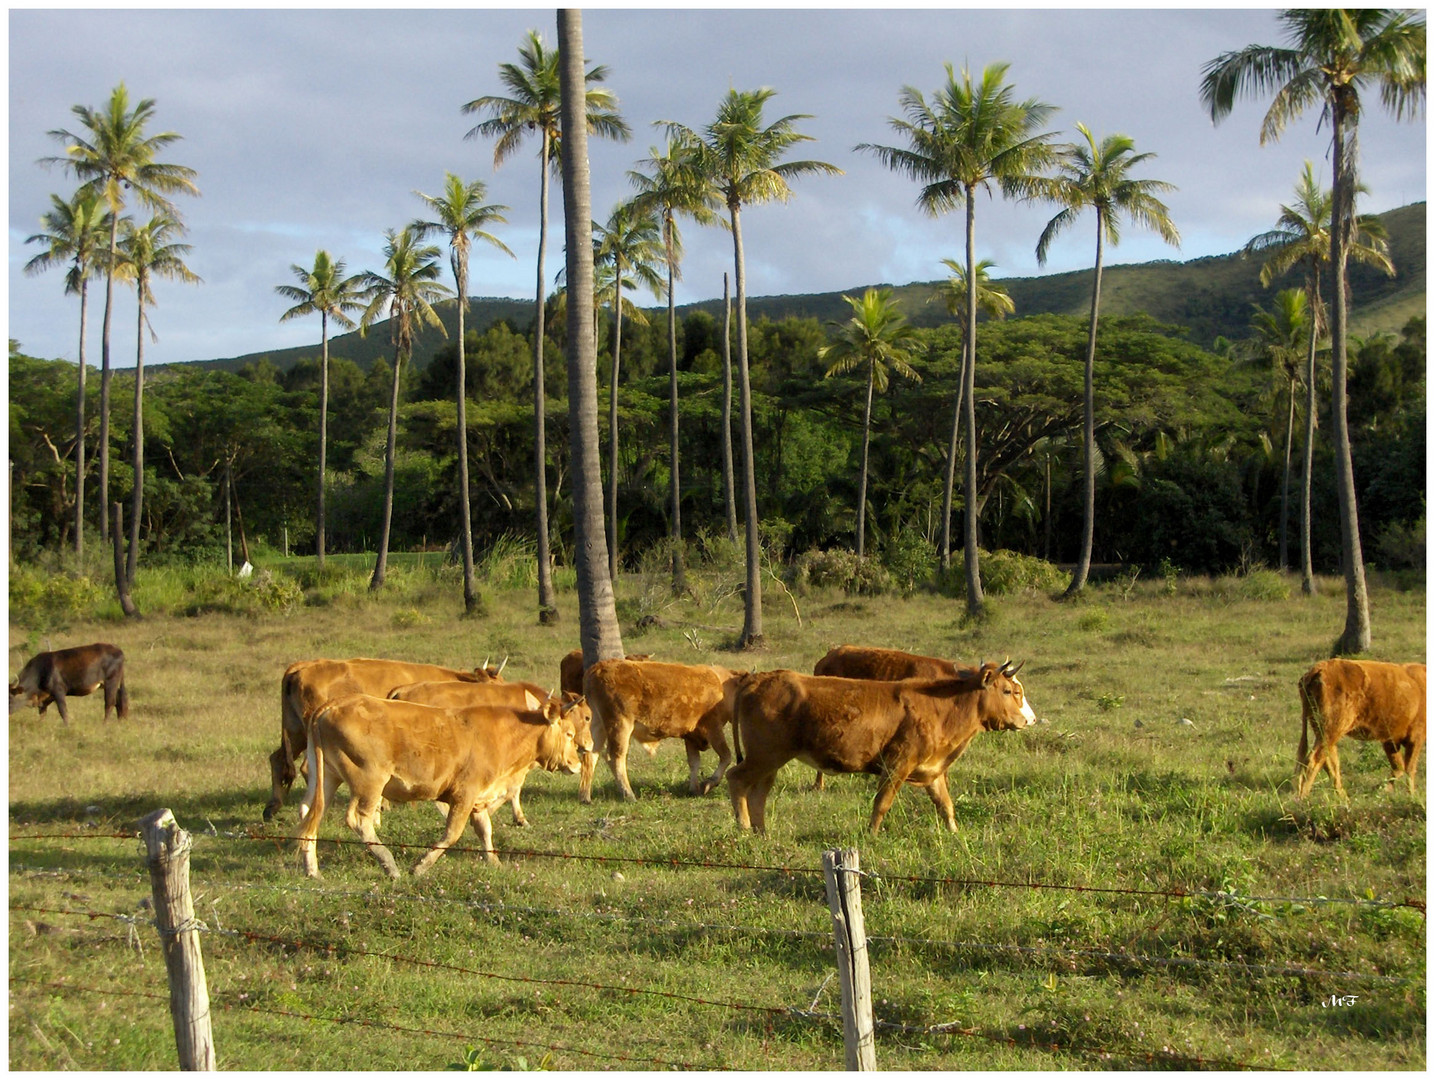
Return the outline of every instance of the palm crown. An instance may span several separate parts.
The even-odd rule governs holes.
[[[366,271],[361,279],[367,304],[359,322],[362,334],[387,307],[392,341],[400,354],[406,355],[411,351],[416,320],[447,332],[431,305],[451,295],[451,290],[438,281],[440,249],[434,245],[421,243],[413,230],[407,227],[399,231],[387,230],[384,249],[385,273]]]
[[[100,256],[106,245],[110,226],[110,212],[97,193],[80,190],[68,201],[55,194],[51,195],[52,208],[40,218],[42,232],[26,238],[26,243],[45,244],[45,250],[31,258],[24,266],[25,274],[36,274],[62,263],[69,263],[65,281],[66,293],[78,293],[83,282],[94,275],[99,266]]]
[[[853,310],[853,316],[838,328],[836,342],[819,348],[818,359],[831,361],[826,371],[827,378],[869,364],[874,387],[878,393],[885,393],[889,382],[889,370],[919,383],[922,376],[909,364],[914,352],[910,345],[917,339],[917,331],[906,320],[893,298],[893,290],[868,288],[860,299],[849,296],[842,297]]]
[[[343,260],[334,260],[326,250],[320,249],[316,253],[312,269],[291,263],[291,270],[299,284],[282,284],[275,287],[275,291],[296,304],[280,317],[280,322],[313,314],[319,314],[345,328],[351,328],[355,325],[348,313],[362,310],[360,284],[361,276],[344,277],[346,266]]]

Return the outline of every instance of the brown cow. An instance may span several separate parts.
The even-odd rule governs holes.
[[[1386,782],[1392,785],[1403,773],[1413,796],[1417,761],[1426,737],[1426,665],[1331,659],[1316,664],[1301,677],[1298,684],[1302,703],[1302,732],[1298,750],[1297,798],[1305,798],[1322,766],[1329,772],[1338,795],[1348,802],[1342,783],[1336,743],[1344,736],[1381,742],[1393,772]],[[1314,749],[1307,755],[1307,724],[1314,735]]]
[[[9,714],[27,705],[35,705],[43,716],[49,704],[54,703],[64,724],[68,723],[67,696],[87,696],[104,686],[104,719],[109,719],[112,709],[121,720],[128,717],[128,695],[124,680],[124,655],[118,647],[107,643],[94,644],[38,653],[25,664],[17,678],[9,686]]]
[[[886,648],[845,645],[832,647],[814,666],[813,675],[885,681],[892,681],[908,678],[929,678],[954,677],[971,668],[959,668],[953,661]],[[813,790],[822,790],[824,786],[823,773],[819,770],[815,775]]]
[[[399,686],[387,694],[388,699],[406,701],[449,708],[460,708],[477,705],[502,706],[515,709],[529,709],[531,700],[545,701],[552,695],[534,684],[525,682],[501,683],[477,683],[465,681],[427,681]],[[572,713],[579,736],[584,767],[591,769],[589,763],[594,757],[591,747],[591,712],[581,695],[564,693],[561,698],[563,714]],[[515,826],[527,826],[527,821],[521,806],[521,776],[509,794]],[[440,813],[447,813],[447,808],[441,806]]]
[[[738,827],[765,831],[765,803],[777,771],[794,757],[829,773],[867,772],[882,777],[868,828],[875,834],[904,782],[924,786],[948,829],[956,831],[955,816],[945,773],[980,730],[1019,729],[1036,721],[1015,673],[1021,665],[986,663],[977,670],[949,678],[872,681],[805,675],[790,671],[765,672],[748,678],[738,694],[734,733],[740,755],[746,745],[746,757],[728,773],[728,784]]]
[[[704,795],[719,783],[733,758],[721,729],[730,722],[738,684],[748,673],[710,665],[693,666],[678,664],[614,659],[594,663],[584,676],[584,694],[592,710],[594,741],[606,758],[624,800],[636,799],[628,779],[626,762],[630,739],[635,739],[653,754],[663,738],[683,738],[690,768],[690,791]],[[709,746],[719,755],[717,769],[705,780],[700,780],[701,751]],[[586,788],[580,776],[580,800],[591,801],[591,773]]]
[[[287,668],[281,680],[281,744],[270,756],[272,788],[271,799],[263,813],[263,820],[270,821],[282,806],[286,795],[296,776],[296,765],[304,755],[307,744],[306,719],[328,700],[345,694],[362,693],[382,697],[397,685],[428,680],[461,680],[480,682],[497,680],[503,666],[493,669],[486,662],[483,667],[468,671],[428,664],[367,658],[355,658],[347,660],[321,659],[295,662]]]
[[[583,695],[583,678],[585,670],[583,664],[583,653],[581,648],[570,651],[560,662],[560,690],[566,693]],[[650,659],[650,654],[626,654],[625,658],[632,661],[644,661]]]
[[[392,854],[378,841],[375,820],[382,802],[441,801],[449,805],[443,837],[411,868],[414,875],[424,874],[461,835],[466,823],[472,822],[489,863],[498,864],[488,811],[505,801],[508,792],[535,764],[551,771],[579,772],[580,738],[572,716],[563,716],[559,701],[529,701],[540,708],[526,711],[488,705],[451,709],[361,695],[348,695],[327,703],[313,717],[307,755],[309,774],[305,814],[297,837],[300,867],[308,876],[318,877],[315,839],[325,810],[341,781],[351,789],[346,819],[391,879],[400,875]]]

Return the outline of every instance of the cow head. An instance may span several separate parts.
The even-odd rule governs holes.
[[[981,688],[980,716],[983,725],[987,730],[1019,729],[1036,722],[1036,716],[1026,699],[1023,686],[1015,676],[1025,662],[1013,666],[1009,659],[999,665],[993,662],[983,662],[977,673]]]
[[[571,707],[565,712],[563,700],[551,695],[543,704],[542,711],[548,722],[547,729],[540,737],[537,750],[536,764],[547,770],[575,774],[580,771],[582,761],[580,743],[585,741],[591,749],[591,734],[581,741],[576,721],[577,715],[576,708]]]
[[[13,683],[9,684],[9,706],[8,713],[12,714],[26,705],[27,691],[19,685],[18,681]]]
[[[592,711],[583,695],[569,691],[563,693],[561,709],[563,714],[571,717],[574,723],[578,753],[583,756],[595,753],[591,731]]]

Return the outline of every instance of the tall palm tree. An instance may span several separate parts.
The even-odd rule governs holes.
[[[535,463],[536,476],[539,619],[544,624],[556,621],[558,614],[550,567],[546,486],[545,413],[543,385],[544,307],[547,290],[545,263],[550,171],[561,159],[560,128],[560,77],[558,52],[547,49],[537,31],[529,31],[520,49],[520,63],[502,63],[498,71],[509,96],[483,96],[462,106],[462,113],[486,115],[464,138],[491,137],[495,139],[494,168],[514,153],[529,132],[539,134],[540,179],[540,218],[534,336]],[[605,81],[608,71],[605,65],[597,65],[585,72],[584,97],[586,132],[621,140],[629,138],[630,130],[617,111],[618,99],[612,91],[594,84]]]
[[[480,239],[515,258],[514,253],[486,229],[491,223],[506,223],[503,213],[509,207],[485,203],[486,187],[482,181],[466,182],[452,173],[446,173],[442,195],[431,196],[416,192],[432,213],[434,219],[416,221],[412,227],[419,239],[433,232],[441,232],[449,238],[450,260],[455,279],[457,306],[457,411],[458,473],[465,614],[480,615],[485,608],[475,580],[469,489],[466,412],[465,316],[468,303],[468,267],[473,239]]]
[[[378,554],[370,585],[371,591],[380,588],[385,579],[394,489],[395,452],[398,404],[403,368],[411,353],[415,334],[419,324],[426,324],[447,334],[431,305],[450,296],[450,290],[438,281],[440,249],[436,245],[422,244],[411,226],[396,233],[393,229],[386,231],[384,248],[385,268],[383,273],[367,271],[360,278],[367,305],[360,318],[360,333],[365,334],[377,317],[386,313],[395,354],[386,443],[384,507]]]
[[[24,269],[26,274],[36,274],[57,265],[67,265],[65,292],[80,296],[80,321],[78,363],[78,389],[76,413],[76,469],[75,554],[78,565],[83,559],[85,456],[86,354],[88,291],[89,280],[96,275],[109,232],[110,212],[99,195],[93,192],[79,191],[68,201],[51,194],[52,208],[41,217],[43,232],[28,237],[25,242],[45,244],[45,250],[28,261]]]
[[[1179,247],[1180,235],[1156,193],[1174,190],[1174,186],[1164,181],[1135,179],[1130,176],[1132,168],[1155,156],[1150,153],[1135,153],[1133,140],[1123,134],[1110,135],[1099,142],[1081,122],[1076,125],[1086,142],[1069,144],[1059,150],[1057,175],[1050,183],[1045,197],[1063,206],[1043,230],[1037,246],[1038,263],[1044,266],[1052,240],[1073,223],[1088,206],[1096,211],[1096,251],[1084,376],[1084,497],[1083,530],[1078,562],[1065,595],[1074,596],[1085,587],[1090,567],[1094,533],[1096,468],[1095,453],[1094,368],[1105,241],[1118,245],[1123,217],[1156,232],[1165,241]]]
[[[65,156],[41,158],[41,165],[61,165],[81,181],[84,194],[99,194],[110,210],[110,232],[107,256],[106,296],[102,327],[99,457],[100,502],[108,508],[109,446],[110,337],[119,221],[129,195],[150,211],[178,217],[167,196],[182,193],[199,195],[193,168],[156,161],[156,155],[182,137],[175,132],[145,133],[155,111],[154,99],[142,99],[131,108],[125,83],[117,85],[103,110],[77,105],[70,110],[79,118],[84,134],[75,134],[61,128],[47,133],[65,146]],[[102,542],[108,537],[107,516],[100,514]]]
[[[151,284],[159,278],[197,284],[202,280],[185,265],[183,257],[192,247],[176,239],[185,233],[184,226],[174,217],[160,212],[142,227],[127,219],[118,243],[118,263],[114,273],[135,286],[138,304],[133,441],[133,482],[130,533],[125,575],[127,584],[132,587],[135,582],[140,523],[142,514],[144,465],[143,396],[144,385],[143,350],[145,330],[150,329],[151,340],[157,340],[146,314],[146,307],[156,303]]]
[[[566,344],[571,451],[574,471],[573,496],[580,641],[586,664],[624,656],[604,544],[602,497],[597,417],[596,349],[591,328],[591,308],[585,303],[568,304]],[[565,278],[580,297],[593,294],[590,180],[585,113],[581,12],[559,9],[557,16],[560,47],[561,129],[570,151],[563,158],[563,195],[565,219]]]
[[[865,368],[866,382],[857,520],[857,555],[860,560],[865,556],[865,518],[872,404],[874,392],[885,394],[889,381],[889,372],[920,383],[921,376],[910,364],[918,336],[915,328],[908,324],[893,296],[892,290],[868,288],[860,299],[849,296],[842,297],[853,310],[853,317],[839,326],[834,343],[818,348],[818,359],[829,362],[824,376],[828,378],[860,368]]]
[[[1288,539],[1288,514],[1292,445],[1295,414],[1296,389],[1302,378],[1302,361],[1305,357],[1309,326],[1314,320],[1306,293],[1296,288],[1277,292],[1271,310],[1257,308],[1251,323],[1255,336],[1251,343],[1252,359],[1266,366],[1280,381],[1287,397],[1287,409],[1279,532],[1279,568],[1284,571],[1287,565]]]
[[[732,370],[731,359],[731,322],[732,308],[729,285],[729,277],[726,271],[723,275],[723,309],[724,313],[722,351],[723,378],[722,415],[722,443],[724,482],[725,510],[728,538],[734,545],[738,540],[737,532],[731,427]]]
[[[658,268],[665,260],[657,216],[651,211],[632,201],[615,206],[606,224],[592,223],[595,266],[606,267],[611,275],[614,321],[610,394],[610,462],[608,529],[609,576],[616,582],[618,572],[617,495],[619,470],[618,405],[618,385],[622,335],[624,285],[646,285],[656,297],[661,295],[664,284]]]
[[[1425,20],[1416,12],[1381,9],[1294,9],[1278,15],[1289,43],[1286,47],[1254,45],[1220,55],[1205,66],[1200,95],[1215,122],[1230,114],[1238,97],[1274,95],[1261,127],[1260,143],[1279,138],[1287,124],[1315,104],[1321,105],[1321,123],[1329,123],[1332,134],[1332,196],[1331,261],[1334,283],[1331,319],[1332,365],[1332,413],[1335,442],[1336,474],[1347,604],[1346,624],[1333,649],[1337,654],[1367,651],[1371,641],[1369,608],[1356,504],[1347,413],[1347,258],[1355,220],[1354,205],[1358,181],[1357,130],[1363,90],[1379,94],[1380,102],[1400,120],[1423,113],[1425,98]]]
[[[950,564],[950,536],[951,512],[955,480],[955,467],[965,386],[960,384],[955,404],[944,485],[940,569],[946,571]],[[988,272],[996,266],[991,260],[979,260],[975,266],[978,313],[1000,321],[1015,311],[1015,304],[1005,287],[992,281]],[[945,301],[948,313],[955,317],[965,312],[967,304],[967,284],[966,267],[952,259],[942,259],[943,264],[952,272],[946,282],[938,286],[936,297]],[[967,342],[964,326],[963,339],[963,372],[967,364]]]
[[[326,250],[316,251],[312,268],[290,264],[298,285],[282,284],[274,287],[277,293],[296,304],[280,316],[280,322],[317,313],[321,316],[321,371],[316,550],[318,567],[322,569],[325,563],[327,426],[329,383],[328,327],[330,320],[342,328],[352,329],[355,324],[348,314],[361,311],[363,306],[360,300],[360,275],[345,277],[346,266],[343,260],[334,260]]]
[[[743,456],[746,545],[746,582],[744,627],[738,645],[743,648],[762,647],[760,556],[752,430],[751,390],[748,357],[745,262],[741,228],[741,211],[744,205],[773,201],[786,202],[791,196],[790,180],[812,174],[841,175],[841,168],[816,160],[781,161],[782,156],[795,144],[812,140],[812,136],[799,133],[795,123],[811,117],[796,113],[765,124],[763,107],[777,92],[769,87],[753,91],[730,90],[719,106],[716,118],[699,133],[678,123],[663,121],[670,137],[692,147],[696,172],[714,187],[728,211],[733,240],[737,317],[737,341]]]
[[[1322,299],[1322,268],[1330,259],[1330,227],[1332,207],[1330,192],[1319,184],[1310,161],[1306,161],[1291,205],[1282,205],[1277,226],[1249,240],[1242,254],[1267,254],[1259,276],[1264,287],[1290,270],[1301,268],[1310,316],[1307,320],[1308,338],[1304,379],[1306,390],[1305,437],[1303,448],[1301,514],[1301,568],[1303,593],[1311,596],[1316,591],[1311,552],[1311,485],[1316,412],[1316,386],[1315,371],[1317,340],[1327,329],[1326,309]],[[1374,266],[1393,276],[1395,270],[1389,259],[1384,225],[1376,217],[1358,216],[1347,252],[1348,260]]]
[[[889,118],[889,126],[909,142],[905,147],[861,144],[855,149],[875,153],[889,168],[906,174],[923,186],[916,203],[933,217],[964,205],[966,216],[966,261],[968,280],[975,280],[975,208],[977,191],[990,191],[995,184],[1006,197],[1027,198],[1037,190],[1041,174],[1055,157],[1050,134],[1041,131],[1055,108],[1033,98],[1017,102],[1012,87],[1004,82],[1008,63],[989,64],[976,84],[965,68],[959,80],[948,62],[946,84],[935,93],[930,104],[918,90],[906,85],[898,96],[906,118]],[[962,382],[966,431],[964,559],[968,613],[977,614],[984,603],[978,556],[978,507],[974,386],[977,298],[974,290],[967,297],[965,348]]]
[[[667,280],[668,341],[669,345],[670,535],[674,595],[687,592],[682,539],[679,462],[679,433],[675,283],[681,276],[682,239],[677,224],[677,215],[684,214],[701,226],[717,222],[718,201],[715,190],[695,171],[693,146],[669,138],[665,152],[651,146],[649,159],[639,164],[649,171],[629,171],[629,178],[639,190],[634,202],[657,211],[661,218]],[[730,459],[730,438],[724,445]]]

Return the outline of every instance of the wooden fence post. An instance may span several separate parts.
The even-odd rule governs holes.
[[[869,965],[860,890],[858,850],[854,849],[824,851],[822,858],[827,893],[833,921],[841,989],[846,1069],[850,1071],[876,1071],[876,1066]]]
[[[170,810],[161,808],[139,822],[147,848],[156,926],[161,938],[170,988],[170,1003],[180,1066],[185,1071],[212,1071],[216,1069],[207,987],[189,883],[189,854],[193,838],[178,826]]]

